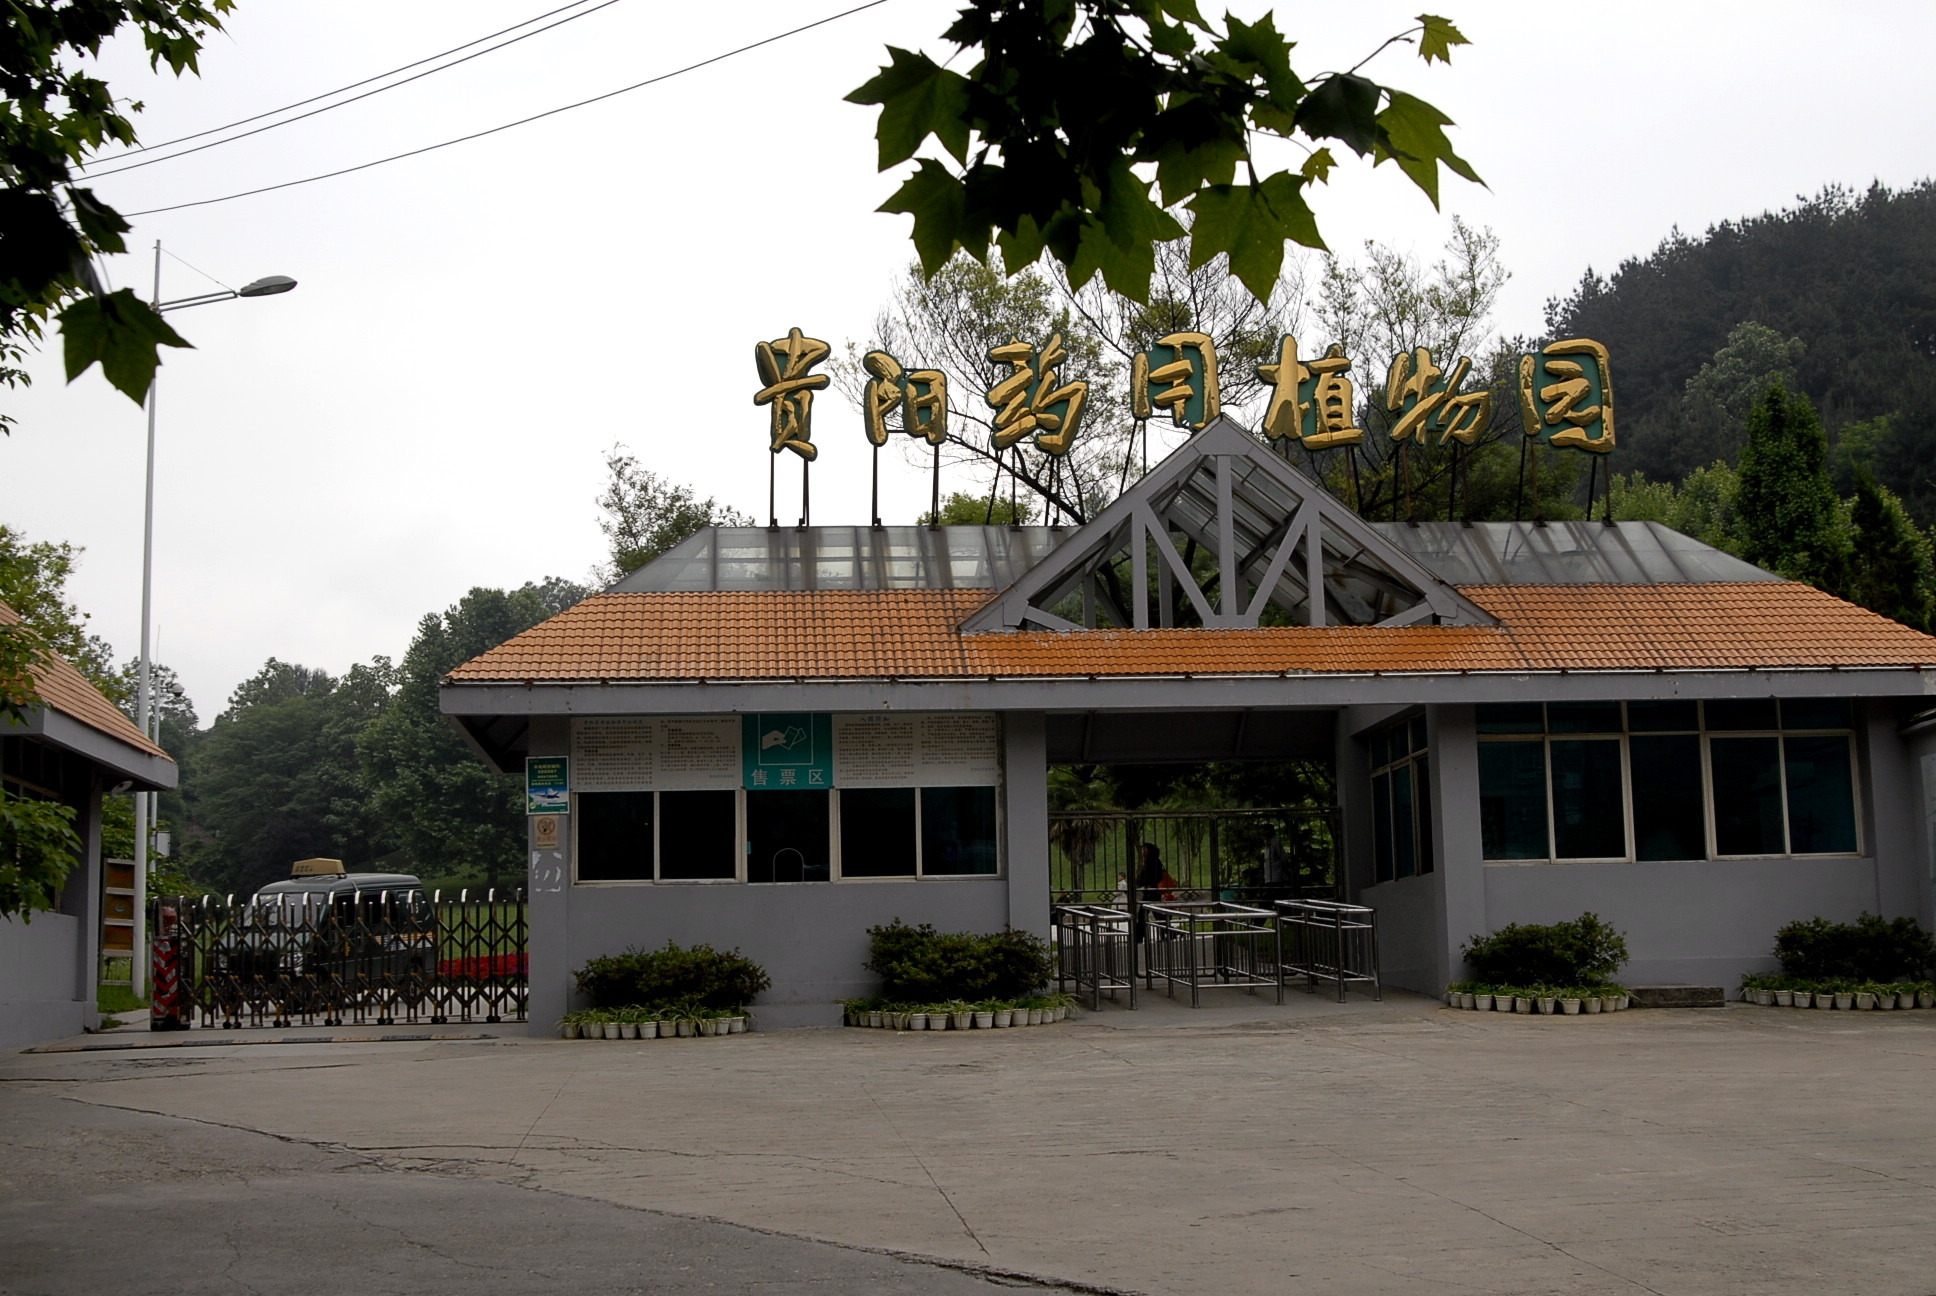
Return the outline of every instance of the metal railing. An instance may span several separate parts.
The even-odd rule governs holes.
[[[258,901],[209,896],[157,898],[149,906],[158,1021],[166,1008],[174,1024],[218,1027],[523,1021],[529,1011],[526,894],[491,890],[481,895],[408,892],[268,896]]]
[[[1323,900],[1280,900],[1270,908],[1207,900],[1144,904],[1129,910],[1085,903],[1059,904],[1052,909],[1058,988],[1066,993],[1071,984],[1098,1011],[1104,995],[1125,994],[1127,1008],[1137,1007],[1138,980],[1151,991],[1159,980],[1173,999],[1179,986],[1189,989],[1191,1007],[1200,1007],[1204,988],[1273,989],[1281,1006],[1286,986],[1301,978],[1312,994],[1320,981],[1336,984],[1339,1003],[1345,1001],[1348,984],[1368,984],[1381,1002],[1375,909]]]
[[[1365,906],[1318,900],[1279,900],[1275,905],[1278,927],[1283,936],[1283,958],[1279,968],[1283,979],[1305,977],[1307,990],[1314,991],[1318,981],[1336,982],[1338,1002],[1345,1002],[1347,983],[1369,983],[1377,1000],[1383,1000],[1379,973],[1375,909]]]
[[[1201,1006],[1200,993],[1206,983],[1227,988],[1274,988],[1277,1003],[1283,1003],[1279,930],[1272,911],[1226,902],[1206,901],[1191,903],[1148,905],[1142,907],[1145,985],[1161,980],[1173,999],[1178,985],[1188,988],[1192,1008]]]
[[[1088,995],[1092,1010],[1100,1011],[1103,994],[1126,990],[1128,1008],[1136,1007],[1136,970],[1131,938],[1132,918],[1127,912],[1098,905],[1058,905],[1051,911],[1057,955],[1058,991],[1066,993],[1072,982],[1079,996]]]

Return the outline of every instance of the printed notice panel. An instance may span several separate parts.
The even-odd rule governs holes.
[[[885,713],[834,716],[834,779],[842,787],[987,786],[1000,783],[998,719],[991,713]]]
[[[740,727],[738,717],[619,717],[576,717],[573,722],[572,753],[575,792],[678,791],[737,787],[740,780]]]
[[[825,714],[803,713],[754,713],[743,716],[741,745],[744,785],[749,790],[825,789],[832,787],[833,743],[832,717]]]

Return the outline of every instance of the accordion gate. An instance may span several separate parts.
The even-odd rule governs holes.
[[[210,896],[161,898],[151,902],[150,926],[158,950],[169,949],[177,960],[180,1020],[199,1027],[219,1027],[524,1021],[528,1010],[527,909],[523,890],[446,898],[440,893],[373,892],[358,895],[265,897],[262,902]]]

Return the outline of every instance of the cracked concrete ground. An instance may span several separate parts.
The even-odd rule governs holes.
[[[595,1043],[521,1039],[198,1048],[0,1059],[0,1292],[222,1290],[325,1291],[751,1290],[953,1291],[986,1289],[993,1278],[915,1260],[1128,1292],[1906,1293],[1936,1293],[1936,1012],[1845,1014],[1746,1008],[1549,1019],[1451,1012],[1405,995],[1343,1011],[1296,994],[1284,1009],[1248,998],[1195,1013],[1162,1002],[1044,1029],[939,1035],[807,1030],[709,1040]],[[155,1236],[165,1268],[94,1238]]]

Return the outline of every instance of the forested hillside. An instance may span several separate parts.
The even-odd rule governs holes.
[[[1936,184],[1926,181],[1904,191],[1829,189],[1789,210],[1719,224],[1697,238],[1674,232],[1648,257],[1624,263],[1608,278],[1589,271],[1572,294],[1549,302],[1546,327],[1551,336],[1587,336],[1607,344],[1615,358],[1621,468],[1658,480],[1678,480],[1694,469],[1738,456],[1745,408],[1717,408],[1760,398],[1768,375],[1785,373],[1818,410],[1833,446],[1850,425],[1878,419],[1836,458],[1844,491],[1850,460],[1865,461],[1922,524],[1936,521]],[[1731,337],[1746,322],[1771,332]],[[1717,357],[1733,341],[1734,370]]]

